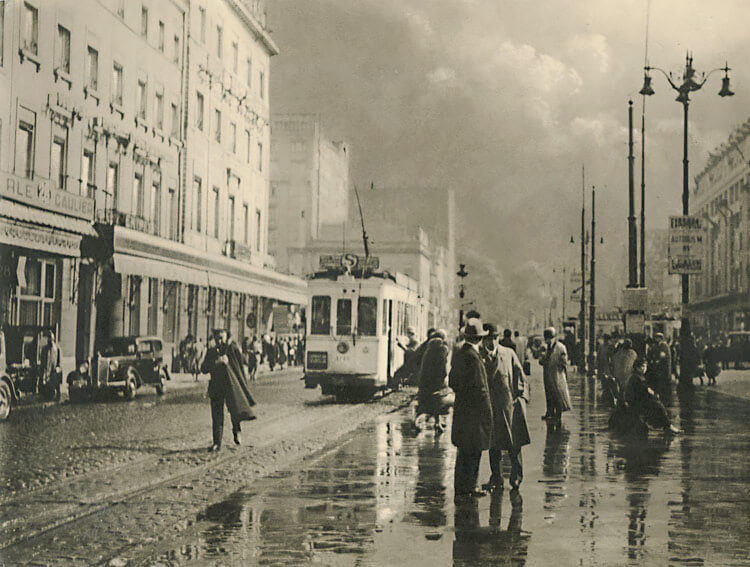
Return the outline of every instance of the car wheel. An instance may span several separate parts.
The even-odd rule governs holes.
[[[5,420],[8,418],[11,412],[12,404],[12,396],[11,391],[9,386],[6,382],[2,381],[0,384],[0,421]]]
[[[128,374],[128,378],[126,382],[125,389],[124,393],[127,400],[132,400],[136,397],[137,385],[136,379],[134,374],[131,370]]]
[[[155,387],[156,392],[159,396],[163,396],[165,393],[165,382],[166,378],[164,370],[162,369],[159,374],[159,381]]]

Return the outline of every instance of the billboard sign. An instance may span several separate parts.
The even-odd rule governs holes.
[[[668,252],[668,274],[701,274],[703,270],[704,246],[705,233],[702,218],[695,216],[670,216]]]

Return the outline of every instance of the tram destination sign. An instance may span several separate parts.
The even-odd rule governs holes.
[[[703,273],[704,243],[705,234],[703,221],[700,217],[683,215],[684,216],[671,216],[668,234],[668,274],[677,274],[688,275],[699,274]]]
[[[321,254],[319,260],[319,267],[322,269],[333,269],[342,267],[351,269],[360,268],[365,265],[365,257],[351,253],[346,253],[342,254]],[[379,257],[375,256],[370,256],[367,260],[367,268],[372,270],[379,269],[380,265]]]

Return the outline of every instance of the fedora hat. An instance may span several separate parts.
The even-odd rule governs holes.
[[[488,332],[487,333],[485,333],[492,337],[496,337],[499,336],[497,326],[491,323],[483,323],[483,329]]]
[[[472,318],[467,321],[464,330],[464,334],[466,338],[483,337],[487,335],[488,331],[485,329],[481,320],[477,318]]]

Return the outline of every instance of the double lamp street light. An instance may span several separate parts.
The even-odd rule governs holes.
[[[651,71],[659,71],[664,75],[670,86],[679,93],[675,100],[683,105],[684,117],[683,170],[682,215],[689,215],[689,185],[688,136],[688,111],[691,93],[700,90],[712,74],[717,71],[723,71],[722,85],[718,95],[722,97],[733,96],[734,92],[730,89],[729,68],[727,64],[722,68],[716,68],[707,73],[701,74],[700,79],[696,81],[696,72],[693,66],[693,57],[689,52],[686,56],[686,61],[681,84],[676,84],[673,75],[657,67],[645,65],[644,85],[640,91],[640,95],[648,96],[655,94],[652,84]],[[685,352],[686,343],[690,337],[690,327],[688,315],[689,289],[689,278],[688,274],[682,274],[682,319],[680,335],[682,353]],[[680,384],[688,384],[692,383],[692,377],[686,374],[691,370],[680,368]]]

